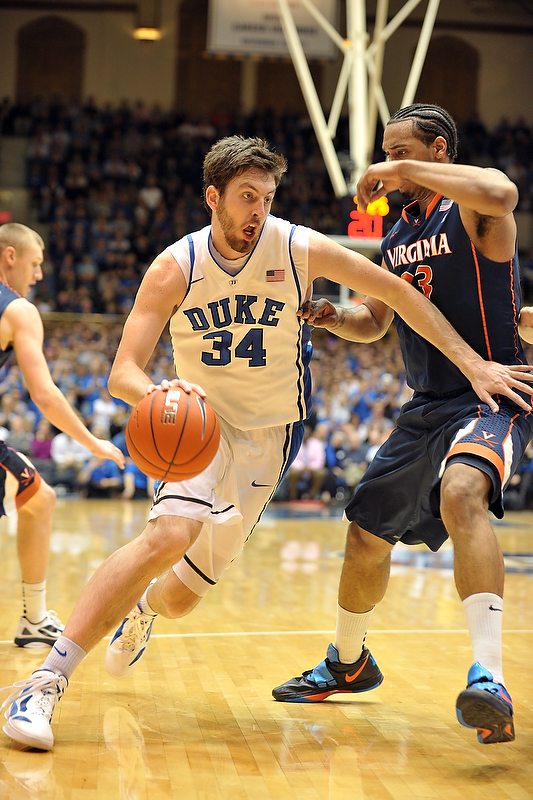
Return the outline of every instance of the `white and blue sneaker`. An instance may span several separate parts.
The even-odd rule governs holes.
[[[144,613],[138,603],[133,610],[127,615],[113,636],[107,648],[105,662],[108,673],[116,678],[125,678],[134,670],[145,651],[151,632],[155,617]]]
[[[12,686],[16,689],[3,702],[0,710],[9,706],[5,712],[6,723],[3,727],[4,733],[12,739],[28,747],[44,750],[50,750],[55,742],[51,728],[51,720],[55,707],[61,698],[69,682],[65,676],[46,669],[41,669],[34,672],[28,680],[15,682]]]
[[[465,727],[476,728],[478,732],[478,741],[483,744],[514,741],[515,736],[513,718],[513,707],[511,697],[503,685],[494,681],[491,673],[482,666],[479,662],[475,662],[469,671],[467,679],[467,688],[459,694],[456,703],[456,713],[459,723]]]
[[[31,648],[35,648],[47,646],[52,646],[62,633],[65,627],[58,617],[54,610],[48,610],[43,620],[37,623],[31,623],[25,616],[21,616],[14,639],[15,644],[20,647]]]

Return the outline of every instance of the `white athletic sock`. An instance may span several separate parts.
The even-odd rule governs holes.
[[[39,583],[31,584],[22,582],[23,614],[29,622],[35,624],[41,622],[45,617],[47,613],[46,602],[46,580]]]
[[[140,606],[142,613],[156,618],[157,614],[151,607],[147,599],[147,594],[149,587],[143,594],[138,604]]]
[[[65,675],[69,681],[71,675],[87,654],[81,647],[63,635],[58,638],[44,662],[41,668],[53,671]]]
[[[491,672],[495,681],[503,684],[502,659],[502,633],[503,599],[494,593],[478,593],[468,596],[462,603],[472,643],[474,662],[478,662],[486,669]]]
[[[337,621],[335,642],[335,646],[339,654],[339,659],[341,663],[350,664],[355,662],[360,658],[373,611],[373,609],[367,612],[361,613],[356,613],[347,611],[337,604]]]

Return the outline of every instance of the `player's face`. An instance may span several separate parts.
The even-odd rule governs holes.
[[[206,195],[213,212],[212,220],[213,240],[216,248],[227,258],[235,258],[250,252],[257,242],[263,225],[270,211],[276,188],[275,181],[269,173],[254,169],[250,169],[230,181],[222,196],[215,187],[209,187]]]
[[[22,248],[10,248],[10,254],[9,263],[10,267],[9,278],[9,285],[22,296],[26,297],[31,287],[43,278],[41,266],[43,261],[43,251],[40,244],[31,242]]]
[[[383,138],[383,149],[389,161],[394,161],[406,159],[411,159],[421,161],[433,161],[433,146],[428,146],[413,134],[413,124],[412,119],[386,125]],[[412,182],[406,181],[399,190],[402,197],[407,202],[423,199],[429,190]]]

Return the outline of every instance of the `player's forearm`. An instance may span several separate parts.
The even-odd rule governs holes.
[[[518,200],[518,192],[516,187],[503,172],[493,169],[484,169],[476,166],[405,160],[397,163],[402,177],[441,194],[482,215],[498,217],[505,216],[513,211]]]
[[[482,357],[473,350],[460,336],[436,306],[415,289],[403,280],[394,297],[390,299],[389,304],[404,320],[410,327],[436,347],[470,380],[483,361]]]
[[[58,387],[52,385],[32,394],[32,399],[46,418],[57,428],[73,438],[80,443],[90,449],[94,446],[95,438],[74,411]]]
[[[388,329],[388,325],[381,325],[364,303],[353,309],[348,309],[341,307],[336,307],[336,312],[338,320],[337,325],[326,325],[326,329],[338,336],[349,341],[360,342],[372,342],[382,338]]]
[[[146,393],[146,390],[152,382],[147,374],[142,370],[133,361],[127,361],[119,362],[115,361],[111,370],[108,382],[108,389],[111,395],[133,406],[137,404]]]

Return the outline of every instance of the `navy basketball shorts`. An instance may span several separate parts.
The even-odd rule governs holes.
[[[497,518],[503,517],[502,494],[516,470],[533,435],[533,414],[524,412],[512,403],[501,404],[498,414],[493,412],[470,390],[456,397],[437,400],[419,392],[403,406],[395,427],[370,464],[346,509],[346,517],[364,529],[393,544],[399,541],[409,544],[423,543],[436,552],[448,537],[440,516],[440,481],[447,466],[458,462],[470,465],[486,473],[490,479],[492,487],[488,506]]]
[[[41,477],[31,462],[22,454],[17,451],[7,443],[0,441],[0,516],[10,516],[15,514],[39,489],[41,482]]]

